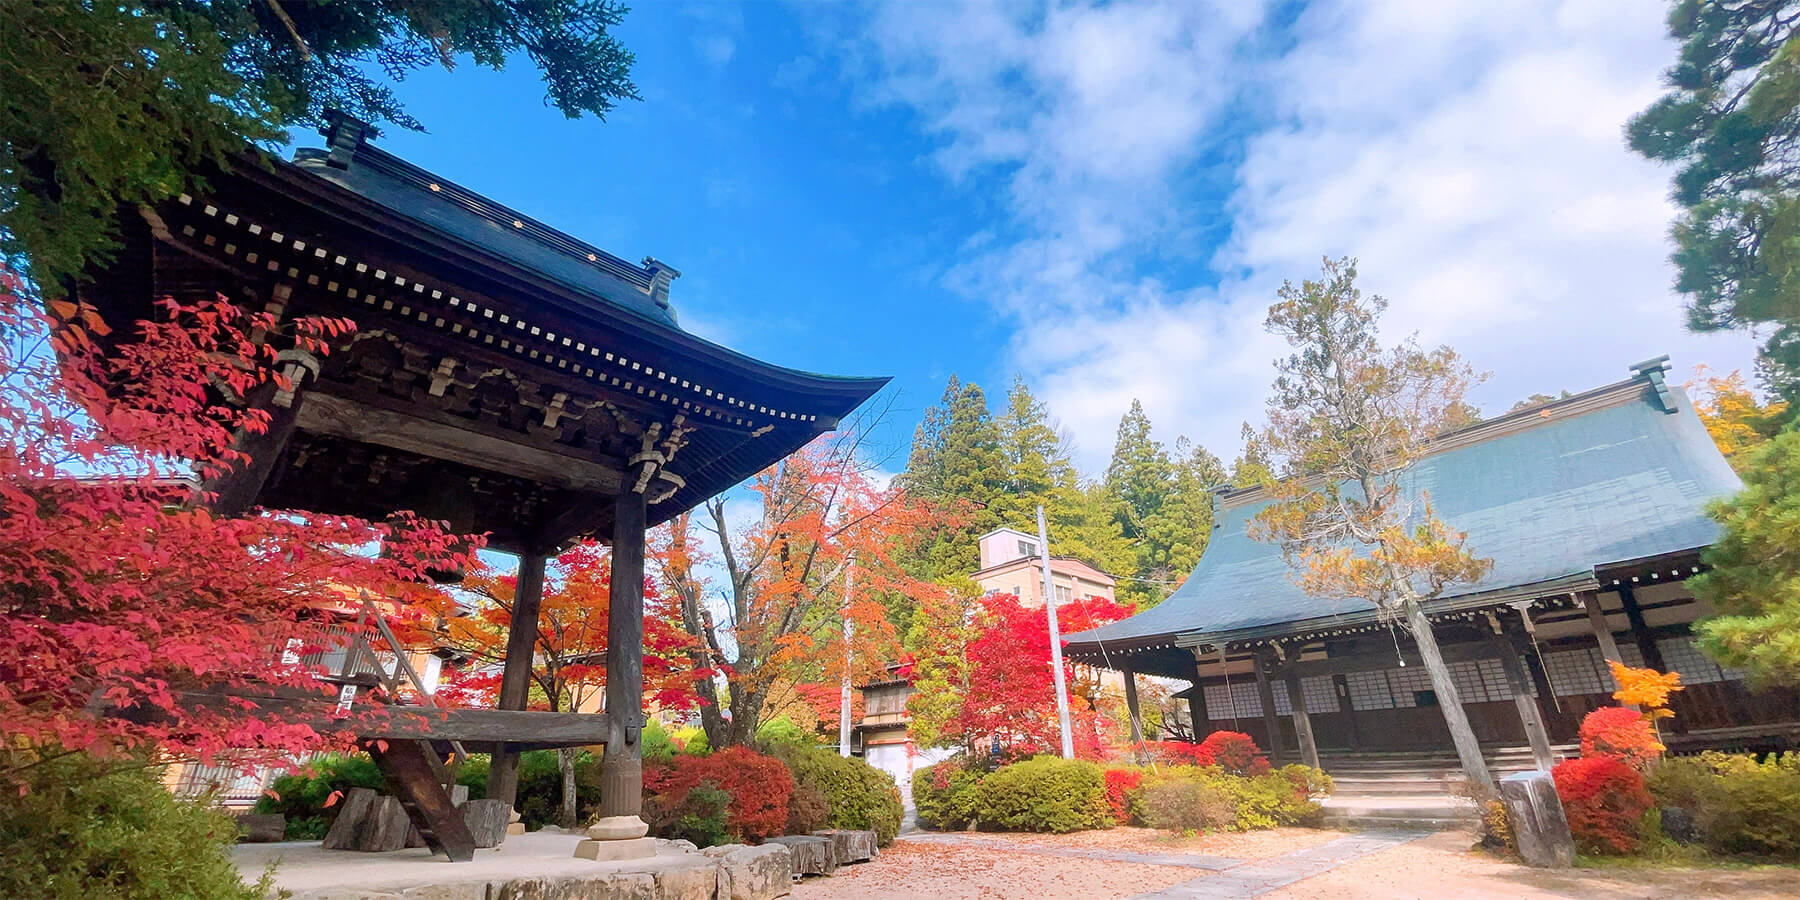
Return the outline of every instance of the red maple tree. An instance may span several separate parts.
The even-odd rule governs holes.
[[[346,585],[366,589],[406,605],[423,590],[427,570],[460,565],[470,546],[404,514],[385,524],[342,517],[291,514],[222,518],[208,511],[197,481],[245,462],[232,446],[236,434],[266,428],[267,415],[227,401],[270,383],[289,388],[275,364],[278,346],[327,353],[327,339],[353,327],[342,320],[300,319],[283,323],[220,300],[186,304],[164,299],[155,320],[136,322],[130,334],[114,334],[92,308],[62,300],[41,303],[17,277],[0,269],[0,745],[0,782],[54,755],[84,751],[100,756],[178,754],[210,759],[222,750],[257,750],[260,757],[349,743],[348,720],[329,727],[286,718],[239,700],[196,705],[192,695],[270,694],[270,686],[325,691],[301,658],[345,638],[340,632]],[[394,553],[367,552],[385,540]]]
[[[995,593],[981,598],[974,618],[975,636],[965,647],[953,648],[967,659],[967,682],[940,734],[972,748],[982,741],[995,741],[1008,753],[1054,752],[1061,745],[1047,618],[1044,609],[1024,607],[1014,595]],[[1103,598],[1086,598],[1058,605],[1059,628],[1066,633],[1088,629],[1129,616],[1131,608]],[[1071,729],[1078,754],[1088,759],[1103,756],[1110,741],[1091,705],[1079,695],[1070,697]],[[1065,681],[1075,682],[1074,665],[1065,659]],[[914,695],[923,704],[931,701]]]

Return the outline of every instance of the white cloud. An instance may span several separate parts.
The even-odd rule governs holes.
[[[1476,398],[1496,412],[1533,391],[1577,390],[1623,378],[1630,362],[1668,351],[1679,365],[1747,366],[1750,339],[1686,334],[1666,261],[1666,172],[1630,154],[1621,141],[1622,123],[1658,93],[1657,73],[1674,58],[1656,5],[1626,0],[1490,3],[1429,0],[1314,4],[1289,25],[1267,25],[1254,3],[1178,1],[1133,4],[957,7],[927,17],[893,6],[874,15],[851,53],[871,101],[909,106],[940,143],[935,158],[954,190],[1004,184],[1004,219],[970,224],[984,242],[947,277],[952,287],[991,299],[1017,323],[1010,354],[1077,438],[1085,469],[1103,466],[1117,419],[1132,397],[1140,397],[1166,439],[1184,431],[1229,456],[1242,420],[1259,420],[1271,359],[1284,350],[1261,332],[1262,315],[1281,279],[1312,276],[1322,255],[1359,255],[1364,288],[1392,299],[1387,332],[1451,344],[1495,377]],[[1230,236],[1211,258],[1208,283],[1180,284],[1153,273],[1192,272],[1196,230],[1223,223]],[[1226,159],[1232,167],[1228,202],[1195,198],[1193,177]]]

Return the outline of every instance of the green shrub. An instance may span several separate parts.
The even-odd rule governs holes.
[[[278,813],[286,816],[286,837],[291,840],[314,840],[323,838],[342,807],[342,798],[353,788],[361,787],[385,792],[385,781],[370,757],[360,754],[332,756],[313,761],[295,772],[277,777],[271,784],[267,793],[258,799],[253,808],[256,813]],[[335,791],[339,794],[338,800],[326,805]]]
[[[0,846],[4,846],[4,863],[0,863],[0,896],[52,900],[87,900],[91,898],[202,898],[224,900],[262,898],[269,884],[246,885],[226,853],[238,834],[230,817],[202,806],[178,800],[145,769],[110,769],[80,753],[45,762],[22,771],[25,794],[8,789],[0,801]]]
[[[978,790],[979,801],[988,823],[1005,830],[1060,833],[1108,827],[1109,813],[1102,769],[1091,762],[1040,756],[1003,767],[984,778]]]
[[[827,827],[876,831],[878,846],[888,846],[897,834],[905,811],[899,793],[891,776],[858,758],[847,758],[825,748],[788,745],[775,748],[776,755],[788,766],[796,784],[808,784],[820,789],[829,807]]]
[[[919,822],[923,827],[939,830],[958,830],[978,826],[980,807],[979,788],[985,773],[966,766],[962,757],[954,757],[938,764],[914,771],[911,790]]]
[[[818,746],[817,735],[802,728],[784,716],[778,716],[761,724],[757,731],[756,742],[765,752],[775,753],[782,748],[791,746],[796,747],[809,748]]]
[[[669,731],[657,720],[653,718],[647,721],[641,732],[640,743],[642,761],[646,763],[667,763],[677,751]]]
[[[672,729],[670,735],[676,753],[693,756],[701,756],[709,754],[712,750],[708,739],[703,729],[695,726]]]
[[[1774,754],[1760,762],[1751,756],[1708,752],[1699,757],[1665,758],[1654,767],[1647,782],[1658,805],[1680,807],[1691,812],[1709,848],[1723,853],[1745,853],[1789,859],[1800,858],[1800,753]]]
[[[1183,832],[1191,831],[1200,832],[1236,828],[1238,803],[1212,779],[1195,776],[1191,768],[1147,776],[1142,782],[1133,806],[1134,814],[1152,828]]]
[[[1161,768],[1158,773],[1145,776],[1131,811],[1152,827],[1181,831],[1227,830],[1246,831],[1280,826],[1317,824],[1323,817],[1323,809],[1311,796],[1330,791],[1330,779],[1323,772],[1295,764],[1270,773],[1247,777],[1228,774],[1217,767],[1178,766]]]
[[[643,808],[644,819],[654,834],[670,839],[686,839],[701,847],[707,847],[725,843],[729,837],[728,810],[733,796],[708,779],[685,790],[646,797]]]

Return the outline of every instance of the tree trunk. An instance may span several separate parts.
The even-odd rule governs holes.
[[[557,753],[557,762],[562,784],[561,808],[559,818],[559,824],[566,829],[574,829],[579,823],[577,804],[577,791],[575,767],[577,748],[558,748]]]
[[[1410,597],[1403,600],[1406,619],[1427,670],[1467,780],[1490,795],[1497,793],[1495,783],[1489,771],[1447,666],[1442,657],[1431,625],[1418,602]]]

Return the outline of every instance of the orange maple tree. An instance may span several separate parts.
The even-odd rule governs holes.
[[[208,497],[194,481],[244,463],[233,436],[266,428],[267,415],[229,401],[270,383],[288,386],[275,365],[277,350],[288,346],[323,355],[329,338],[353,327],[348,321],[305,319],[284,322],[217,300],[159,303],[157,317],[115,334],[91,308],[60,300],[41,305],[19,278],[0,272],[0,782],[52,756],[81,751],[108,758],[176,753],[208,760],[228,749],[247,765],[311,748],[349,746],[348,720],[324,731],[242,702],[195,704],[192,694],[268,693],[271,687],[327,692],[302,659],[341,641],[342,586],[355,585],[409,603],[431,570],[457,567],[472,545],[457,543],[434,526],[400,515],[391,524],[328,516],[289,514],[220,518],[204,508]],[[366,552],[383,541],[394,553]]]
[[[781,689],[788,684],[838,685],[846,677],[859,684],[899,657],[900,645],[884,601],[900,597],[913,602],[942,593],[942,587],[909,576],[899,560],[900,537],[925,523],[935,513],[897,488],[877,483],[861,454],[861,429],[853,425],[817,440],[759,476],[748,486],[756,517],[746,525],[729,516],[726,497],[707,502],[705,527],[682,515],[653,535],[649,558],[659,584],[678,601],[683,628],[696,639],[689,649],[689,665],[697,672],[717,672],[724,691],[711,679],[696,679],[702,725],[713,747],[750,743],[764,718],[782,714],[785,708],[771,700],[805,703],[806,691]]]

